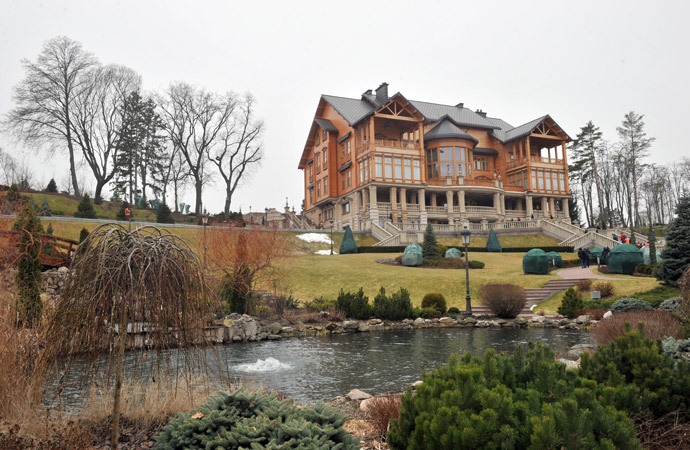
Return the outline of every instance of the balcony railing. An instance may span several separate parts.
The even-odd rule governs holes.
[[[563,165],[563,160],[561,159],[545,157],[536,156],[532,156],[531,158],[532,162],[542,163],[544,164]]]
[[[396,139],[375,139],[374,142],[376,147],[390,148],[401,149],[420,149],[419,144],[413,142],[394,140]]]
[[[466,212],[471,213],[493,213],[497,212],[495,207],[482,206],[466,206],[465,208]]]
[[[496,182],[492,180],[474,179],[468,179],[464,176],[462,182],[456,177],[445,177],[440,179],[427,179],[426,184],[434,186],[475,186],[496,187]]]

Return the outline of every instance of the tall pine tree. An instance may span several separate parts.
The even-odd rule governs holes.
[[[658,279],[666,284],[675,286],[682,273],[690,264],[690,197],[684,197],[678,203],[676,209],[676,218],[671,222],[666,235],[666,243],[661,255],[663,259],[658,270],[655,274]]]
[[[602,138],[602,133],[598,127],[594,125],[592,121],[588,121],[581,129],[571,147],[573,159],[573,166],[575,170],[575,175],[582,180],[592,180],[596,191],[599,208],[598,223],[599,228],[605,229],[608,218],[608,216],[603,199],[603,195],[597,165],[599,152],[603,143]]]
[[[639,207],[638,186],[643,170],[643,159],[649,155],[649,149],[655,138],[651,137],[648,138],[644,129],[645,124],[643,120],[644,115],[638,114],[633,111],[631,111],[624,116],[622,124],[617,129],[624,157],[623,162],[630,173],[632,185],[632,201],[629,207],[631,226],[639,226]]]
[[[440,255],[438,247],[437,242],[433,229],[432,224],[428,223],[424,235],[422,250],[423,258],[426,259],[439,259]]]
[[[156,104],[150,99],[144,100],[138,92],[134,91],[126,97],[122,110],[122,125],[118,156],[115,161],[116,169],[115,181],[116,189],[128,199],[129,203],[133,204],[134,196],[141,194],[145,205],[147,195],[146,188],[151,188],[156,196],[160,191],[160,186],[156,183],[164,169],[163,138],[161,133],[162,123],[160,117],[155,113]]]

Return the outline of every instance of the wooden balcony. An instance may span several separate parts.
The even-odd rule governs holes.
[[[422,149],[418,143],[406,141],[402,141],[393,139],[375,139],[374,143],[377,148],[405,149],[418,150]]]
[[[461,177],[463,182],[457,177],[444,177],[446,178],[434,179],[427,179],[426,184],[433,186],[474,186],[493,187],[497,187],[496,182],[492,180],[476,179],[469,179],[466,177]]]

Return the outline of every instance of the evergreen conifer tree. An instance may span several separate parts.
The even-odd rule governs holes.
[[[166,203],[162,203],[157,210],[157,223],[174,223],[174,220],[172,216],[170,208],[168,207]]]
[[[40,241],[36,235],[44,231],[30,203],[26,202],[23,206],[13,228],[21,231],[18,247],[19,256],[15,279],[17,287],[17,301],[16,306],[20,323],[30,327],[36,325],[40,319],[42,311],[42,305],[40,294],[42,279],[40,255]]]
[[[690,264],[690,197],[684,197],[678,203],[676,209],[676,217],[670,224],[666,237],[666,244],[661,255],[663,259],[659,268],[655,274],[657,278],[664,283],[670,285],[675,286],[682,273]]]
[[[20,199],[20,195],[18,187],[16,183],[12,183],[12,184],[6,195],[6,200],[10,202],[15,202],[19,200]]]
[[[422,254],[424,259],[439,259],[440,255],[434,231],[432,225],[428,223],[425,231],[422,249]]]
[[[650,264],[653,265],[657,264],[656,245],[656,241],[653,223],[651,222],[649,230],[649,248]]]
[[[78,206],[78,211],[74,215],[75,217],[80,218],[96,218],[95,211],[88,195],[89,194],[85,194],[82,199],[82,200]]]
[[[57,193],[57,186],[55,181],[54,178],[51,178],[47,186],[45,191],[48,193]]]
[[[52,215],[52,211],[48,203],[46,198],[44,197],[40,211],[40,215],[46,216],[50,216]]]
[[[89,233],[89,232],[86,228],[82,228],[80,232],[79,241],[79,243],[81,243],[88,237]]]

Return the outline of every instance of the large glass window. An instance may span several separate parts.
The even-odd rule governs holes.
[[[383,175],[383,163],[382,156],[375,156],[375,176],[380,179]]]
[[[413,159],[413,179],[416,181],[421,181],[420,164],[420,163],[419,159]]]
[[[387,178],[392,178],[392,157],[388,156],[384,156],[384,177]]]
[[[551,172],[549,171],[545,171],[545,189],[548,191],[552,190],[551,187]]]
[[[560,191],[564,192],[566,191],[565,186],[564,173],[560,171],[559,176]]]
[[[395,157],[394,160],[394,175],[397,180],[401,180],[402,178],[402,158],[400,157]]]
[[[442,147],[437,149],[431,149],[427,150],[427,177],[432,178],[440,176],[443,177],[455,177],[460,176],[464,177],[471,173],[470,169],[467,165],[468,155],[466,147]]]
[[[405,158],[404,161],[404,179],[407,180],[412,180],[412,172],[411,159],[409,158]]]

